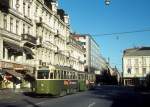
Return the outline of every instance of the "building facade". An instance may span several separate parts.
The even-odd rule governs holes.
[[[70,67],[78,71],[84,71],[84,66],[83,62],[85,50],[74,41],[70,35],[69,21],[69,17],[63,9],[58,9],[58,0],[3,0],[0,3],[0,70],[0,75],[3,79],[0,82],[0,86],[3,88],[20,88],[27,87],[29,88],[33,86],[32,81],[35,77],[34,76],[38,68],[43,65],[51,67],[59,66],[60,67]],[[69,45],[68,42],[72,42]]]
[[[94,73],[97,71],[100,71],[101,67],[100,68],[101,60],[100,52],[100,48],[99,46],[96,42],[92,37],[93,36],[88,35],[84,34],[86,35],[75,34],[72,34],[75,39],[86,49],[86,53],[84,55],[85,69],[84,68],[85,72]]]
[[[123,58],[123,73],[124,85],[136,85],[143,81],[144,81],[144,80],[148,73],[150,73],[150,48],[148,47],[139,47],[135,48],[127,49],[124,51]]]

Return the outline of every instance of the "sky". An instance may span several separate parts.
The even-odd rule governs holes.
[[[129,48],[145,46],[150,46],[150,31],[144,32],[138,32],[125,34],[111,35],[102,35],[104,34],[115,33],[132,31],[141,30],[150,30],[150,0],[111,0],[111,2],[109,6],[104,5],[104,0],[58,0],[59,6],[59,8],[63,8],[69,16],[70,18],[71,31],[74,32],[84,34],[90,34],[96,41],[99,45],[100,47],[100,51],[103,57],[107,59],[109,58],[110,59],[110,63],[112,67],[116,66],[121,72],[122,68],[122,60],[123,50]]]

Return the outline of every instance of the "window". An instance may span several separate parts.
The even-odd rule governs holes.
[[[25,3],[23,3],[23,13],[25,16]]]
[[[135,65],[138,65],[138,59],[135,59]]]
[[[25,34],[25,24],[23,24],[23,34]]]
[[[50,79],[53,79],[53,72],[51,72],[50,75]]]
[[[139,74],[139,68],[135,68],[135,73],[138,74]]]
[[[128,68],[127,70],[128,74],[131,74],[131,68]]]
[[[10,32],[13,32],[13,18],[10,18]]]
[[[143,58],[142,60],[142,64],[145,65],[146,65],[146,58]]]
[[[131,66],[131,59],[128,59],[127,62],[128,66]]]
[[[35,15],[39,14],[38,13],[38,6],[36,5]]]
[[[7,29],[7,15],[4,15],[4,20],[3,18],[4,25],[4,29]]]
[[[28,26],[28,34],[30,34],[30,26]]]
[[[30,17],[30,6],[28,6],[28,17]]]
[[[61,79],[64,79],[63,71],[61,71]]]
[[[48,79],[49,75],[49,71],[47,70],[38,70],[38,73],[37,78],[40,79]]]
[[[146,74],[146,68],[143,68],[142,71],[143,75]]]
[[[67,75],[65,70],[64,73],[64,79],[66,79]]]
[[[16,0],[16,9],[18,12],[19,8],[19,0]]]
[[[60,77],[61,75],[60,76],[60,71],[57,71],[57,79],[58,79],[62,78]]]
[[[9,0],[10,4],[10,7],[13,8],[13,0]]]
[[[57,73],[55,69],[54,71],[54,79],[56,79],[57,75]]]
[[[19,28],[19,21],[17,19],[16,24],[16,34],[20,33],[18,32]]]
[[[49,24],[51,21],[51,15],[49,15]]]

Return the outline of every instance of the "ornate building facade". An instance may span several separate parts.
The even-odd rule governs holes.
[[[150,47],[138,47],[136,48],[132,48],[124,50],[123,59],[123,75],[124,85],[136,85],[141,84],[140,82],[144,81],[146,76],[150,73]]]
[[[58,0],[3,0],[0,3],[0,70],[0,74],[3,79],[1,80],[0,85],[3,88],[28,88],[33,85],[32,81],[35,77],[34,76],[38,68],[43,65],[53,67],[53,66],[66,67],[70,67],[78,71],[84,71],[84,62],[83,64],[84,54],[85,50],[72,38],[70,34],[69,21],[69,17],[63,9],[58,9]]]

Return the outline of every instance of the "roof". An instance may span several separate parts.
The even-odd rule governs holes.
[[[124,56],[150,56],[150,47],[135,47],[137,48],[132,48],[124,50]]]

